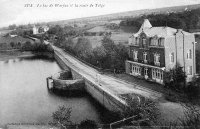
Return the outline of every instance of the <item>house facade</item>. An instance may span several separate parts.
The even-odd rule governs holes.
[[[148,19],[145,19],[141,27],[138,32],[132,35],[129,39],[129,60],[126,61],[126,73],[131,75],[136,76],[152,81],[162,84],[164,83],[164,77],[165,71],[168,71],[178,65],[182,67],[187,76],[187,82],[191,81],[192,77],[196,74],[195,58],[195,38],[193,34],[184,31],[180,29],[176,29],[169,27],[152,27]]]

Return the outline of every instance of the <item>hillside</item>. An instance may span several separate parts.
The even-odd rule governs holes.
[[[165,14],[175,12],[181,12],[187,10],[191,10],[195,9],[200,8],[200,4],[195,4],[197,5],[191,5],[179,6],[169,7],[153,9],[148,9],[132,11],[117,13],[112,14],[104,15],[89,17],[81,18],[66,20],[59,21],[49,22],[49,24],[56,24],[61,25],[73,23],[84,23],[89,22],[94,23],[95,21],[100,23],[103,24],[105,22],[113,20],[122,20],[124,19],[137,17],[142,15],[155,14]]]

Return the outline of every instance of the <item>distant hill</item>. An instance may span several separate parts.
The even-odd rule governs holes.
[[[165,14],[175,12],[181,12],[187,10],[191,10],[195,9],[200,8],[200,4],[194,4],[196,5],[191,5],[179,6],[169,7],[153,9],[146,9],[142,10],[130,11],[125,12],[117,13],[112,14],[104,15],[89,17],[81,18],[66,20],[59,21],[49,22],[49,24],[56,24],[61,25],[73,23],[77,23],[94,22],[106,21],[117,20],[122,20],[124,19],[138,17],[143,15],[154,14]]]

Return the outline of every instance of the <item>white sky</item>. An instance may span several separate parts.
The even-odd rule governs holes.
[[[105,14],[107,14],[119,12],[136,10],[143,9],[148,9],[164,7],[183,5],[196,4],[200,4],[200,0],[0,0],[0,27],[9,25],[10,24],[23,24],[40,22],[45,21],[63,20],[82,17],[93,16]],[[97,4],[103,4],[106,6],[102,8],[96,8],[82,7],[76,8],[78,7],[66,7],[62,8],[50,7],[36,7],[37,4],[48,4],[46,5],[55,4]],[[32,4],[35,6],[31,8],[27,8],[23,6],[26,4]]]

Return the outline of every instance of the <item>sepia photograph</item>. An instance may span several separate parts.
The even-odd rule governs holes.
[[[200,129],[200,0],[0,0],[0,129]]]

